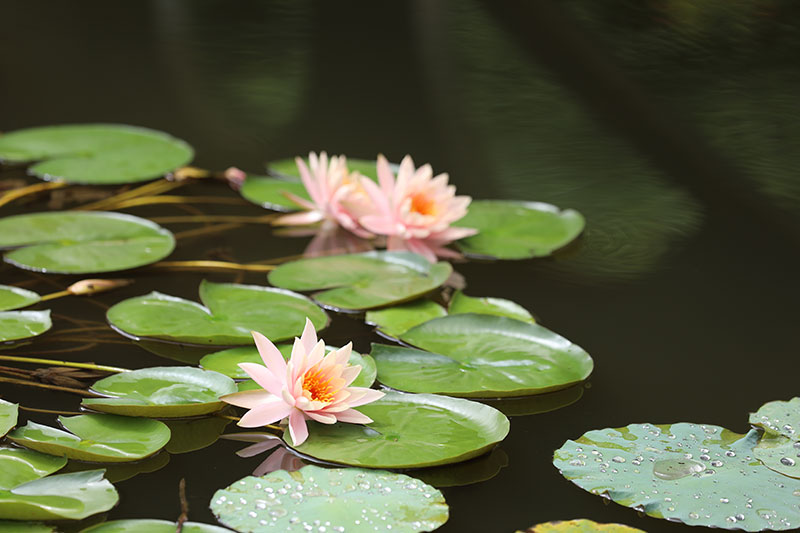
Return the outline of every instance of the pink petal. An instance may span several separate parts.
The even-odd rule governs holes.
[[[387,159],[382,154],[378,154],[376,168],[378,177],[378,181],[385,198],[389,199],[395,187],[395,179]]]
[[[312,202],[287,191],[281,191],[281,194],[294,203],[299,206],[307,210],[311,210],[313,211],[319,208]]]
[[[397,233],[397,222],[393,219],[378,215],[365,215],[359,219],[359,223],[370,232],[380,235],[393,235]]]
[[[239,421],[237,424],[242,427],[258,427],[273,423],[281,420],[292,413],[294,409],[279,398],[275,398],[274,401],[263,403],[247,412]]]
[[[456,227],[451,227],[443,231],[431,235],[431,239],[437,240],[442,244],[477,234],[478,230],[472,228]]]
[[[253,444],[242,449],[236,452],[237,456],[245,458],[248,458],[270,450],[280,445],[282,441],[277,437]]]
[[[299,446],[308,438],[308,430],[304,413],[297,409],[293,409],[289,416],[289,425],[290,435],[294,446]]]
[[[352,342],[347,342],[349,343],[328,355],[330,356],[333,355],[334,364],[339,365],[346,365],[349,360],[352,350]]]
[[[334,424],[337,420],[336,416],[323,414],[319,412],[315,411],[306,411],[305,414],[310,418],[318,422],[326,424]]]
[[[280,396],[281,392],[285,385],[281,378],[276,376],[267,368],[256,363],[249,363],[245,362],[238,365],[241,368],[254,380],[262,387],[274,395]]]
[[[249,391],[237,392],[220,397],[221,400],[232,405],[249,409],[253,409],[260,404],[270,401],[276,397],[276,396],[265,390],[251,390]]]
[[[272,342],[262,334],[254,331],[250,331],[253,337],[257,348],[262,359],[266,367],[276,376],[286,376],[287,366],[282,355]]]
[[[392,217],[392,207],[390,204],[390,199],[378,186],[375,182],[368,178],[362,178],[361,183],[365,191],[369,197],[373,205],[374,210],[378,212],[381,215],[388,217]]]
[[[373,422],[373,420],[367,416],[353,409],[349,409],[347,410],[336,414],[337,420],[341,422],[352,423],[367,424]]]
[[[354,365],[346,367],[343,371],[341,375],[345,382],[344,387],[349,386],[356,378],[360,373],[362,369],[360,365]]]
[[[317,210],[307,211],[280,216],[272,221],[272,225],[285,226],[300,225],[300,226],[313,224],[320,221],[324,218],[323,214]]]
[[[312,200],[319,208],[325,205],[325,199],[319,187],[318,182],[311,174],[302,158],[296,157],[295,159],[303,184]],[[316,156],[312,157],[313,152],[309,156],[312,163],[312,168]]]
[[[325,354],[325,346],[324,341],[318,341],[311,351],[309,352],[304,364],[306,364],[301,374],[305,374],[309,370],[319,363],[323,358]]]
[[[351,393],[355,391],[364,392],[363,396],[357,399],[349,398],[347,402],[351,407],[357,407],[377,400],[385,396],[384,392],[372,389],[362,388],[357,387],[355,388],[350,388]]]
[[[306,353],[310,353],[313,349],[317,342],[317,338],[315,328],[313,324],[309,318],[306,318],[305,326],[302,334],[300,340],[306,351]]]

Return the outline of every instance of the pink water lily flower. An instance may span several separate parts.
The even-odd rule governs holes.
[[[239,363],[240,367],[264,389],[239,392],[221,397],[223,401],[249,410],[237,424],[243,427],[259,427],[287,419],[291,438],[295,446],[302,444],[308,437],[307,419],[327,424],[339,422],[359,423],[363,424],[373,422],[370,418],[352,408],[372,402],[384,396],[383,392],[367,388],[349,386],[362,370],[359,365],[348,365],[352,343],[326,354],[324,341],[317,339],[316,332],[310,320],[306,319],[305,328],[300,338],[295,339],[290,359],[287,363],[273,343],[260,333],[252,332],[257,347],[265,366],[254,363]]]
[[[377,235],[387,235],[387,249],[392,250],[406,250],[418,253],[435,263],[437,256],[458,257],[457,253],[444,247],[451,242],[478,233],[475,229],[450,226],[465,215],[472,197],[455,195],[455,187],[448,184],[448,176],[445,172],[434,177],[431,166],[427,164],[415,169],[413,161],[408,154],[400,163],[396,179],[384,155],[379,155],[377,163],[378,184],[366,178],[362,178],[362,185],[372,201],[374,211],[359,218],[359,223],[367,230]]]
[[[302,182],[310,197],[310,201],[290,193],[285,193],[290,200],[307,211],[281,216],[272,223],[276,225],[309,225],[319,222],[338,225],[362,237],[372,237],[357,223],[357,218],[368,210],[368,198],[361,185],[361,175],[357,172],[348,170],[346,156],[332,156],[329,161],[327,153],[323,151],[319,156],[313,152],[309,153],[310,171],[301,157],[295,158]]]

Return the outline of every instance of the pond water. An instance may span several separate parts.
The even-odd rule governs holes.
[[[507,297],[532,310],[542,324],[585,348],[595,359],[595,371],[578,402],[548,413],[511,417],[511,432],[486,466],[508,463],[489,481],[443,488],[452,516],[440,532],[511,532],[540,522],[581,517],[623,523],[649,531],[676,531],[687,527],[650,518],[590,495],[561,477],[551,463],[553,451],[588,430],[640,422],[665,423],[685,421],[716,424],[745,433],[748,413],[769,401],[798,395],[797,318],[800,223],[800,140],[798,7],[790,1],[652,2],[571,0],[561,3],[424,2],[376,3],[269,2],[5,3],[1,39],[2,103],[0,130],[72,122],[130,123],[167,131],[195,146],[197,167],[221,170],[231,165],[259,173],[266,161],[320,149],[370,159],[380,152],[397,161],[406,153],[449,174],[461,193],[478,198],[531,199],[577,209],[587,217],[587,230],[579,241],[552,258],[532,261],[466,262],[455,267],[466,278],[468,295]],[[108,329],[89,332],[93,347],[72,353],[58,351],[79,346],[69,318],[104,323],[104,309],[118,301],[155,290],[194,300],[200,279],[265,283],[264,275],[144,270],[136,271],[134,285],[92,298],[53,300],[54,331],[13,353],[139,367],[176,363],[142,349]],[[243,444],[222,440],[203,450],[171,456],[165,468],[117,483],[121,501],[108,518],[177,518],[179,480],[185,477],[191,520],[214,523],[207,504],[214,491],[253,471],[263,458],[241,459],[234,454]],[[180,239],[172,260],[219,258],[247,263],[301,252],[306,241],[272,236],[265,225]],[[77,410],[78,397],[2,384],[0,397],[34,408]],[[352,340],[364,352],[377,337],[357,319],[338,315],[324,337],[331,345]],[[19,284],[42,293],[59,290],[78,277],[37,275],[2,266],[0,284]],[[56,193],[3,207],[2,215],[78,205]],[[179,190],[185,195],[237,196],[218,183],[198,183]],[[258,215],[259,207],[242,205],[195,205],[204,213]],[[148,206],[125,211],[152,218],[187,213],[179,208]],[[53,415],[24,413],[26,418],[53,425]],[[24,178],[20,169],[4,169],[0,179]],[[164,223],[177,233],[197,226]]]

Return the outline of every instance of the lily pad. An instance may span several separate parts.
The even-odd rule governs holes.
[[[10,431],[17,423],[18,415],[18,405],[0,399],[0,438]]]
[[[6,311],[0,312],[0,342],[5,342],[23,339],[37,336],[47,331],[53,326],[50,317],[50,310],[44,310],[42,311]]]
[[[286,197],[284,193],[287,192],[299,197],[309,200],[309,197],[302,182],[298,179],[282,179],[248,174],[240,190],[240,194],[247,200],[268,209],[285,212],[302,209]]]
[[[6,311],[21,308],[35,303],[40,300],[40,296],[35,292],[17,287],[0,285],[0,311]]]
[[[0,219],[0,248],[15,248],[5,255],[5,261],[21,268],[40,272],[74,274],[109,272],[130,269],[158,261],[171,253],[175,245],[174,237],[169,231],[148,220],[126,214],[106,212],[51,212],[17,215]]]
[[[768,468],[774,471],[793,478],[800,478],[800,442],[792,440],[782,436],[775,436],[766,434],[761,439],[758,444],[753,450],[753,455]]]
[[[0,533],[56,533],[55,527],[36,522],[24,522],[0,520]]]
[[[50,520],[63,519],[78,520],[111,509],[118,501],[118,495],[112,484],[103,477],[103,469],[82,472],[54,475],[49,476],[20,485],[10,490],[0,490],[0,519],[21,520]]]
[[[420,299],[407,303],[383,309],[367,311],[365,319],[367,323],[378,327],[380,332],[395,339],[410,329],[429,320],[447,315],[447,311],[437,303],[427,299]]]
[[[277,471],[262,477],[248,476],[215,493],[209,506],[221,523],[243,533],[253,533],[270,530],[304,533],[320,523],[324,523],[328,531],[346,531],[351,533],[374,532],[377,528],[406,533],[430,531],[439,527],[448,520],[448,508],[441,493],[436,489],[416,479],[403,474],[350,468],[344,469],[330,469],[309,465],[295,472]]]
[[[369,252],[305,259],[285,263],[268,274],[270,284],[292,290],[306,291],[326,289],[313,294],[314,299],[326,307],[345,310],[364,310],[412,300],[441,286],[451,274],[452,268],[449,263],[443,262],[432,264],[421,256],[406,252]]]
[[[116,184],[137,182],[156,178],[189,163],[194,155],[191,147],[183,141],[158,131],[125,125],[109,124],[82,124],[31,128],[10,132],[0,137],[0,160],[23,163],[40,161],[29,168],[29,172],[40,178],[48,180],[60,180],[82,184]]]
[[[357,409],[374,420],[370,425],[342,424],[329,425],[308,421],[309,437],[302,445],[294,447],[299,453],[324,461],[373,468],[413,468],[449,464],[477,457],[505,438],[509,429],[509,420],[494,408],[473,401],[429,394],[409,394],[389,392],[382,398]],[[284,442],[291,443],[288,428],[284,435]]]
[[[554,521],[538,524],[518,533],[591,533],[595,532],[616,533],[646,533],[642,530],[621,524],[605,524],[586,519],[577,519],[566,521]]]
[[[66,431],[29,421],[26,426],[18,428],[8,435],[9,439],[17,444],[45,453],[83,461],[106,462],[123,462],[140,460],[154,454],[166,445],[170,437],[170,430],[165,424],[159,421],[141,418],[103,414],[87,414],[69,417],[59,416],[58,420]]]
[[[458,221],[458,226],[478,229],[478,234],[459,241],[458,245],[461,250],[470,255],[485,256],[503,259],[520,259],[547,256],[568,244],[580,235],[585,225],[584,217],[578,212],[570,209],[562,210],[552,205],[543,203],[500,200],[476,200],[470,204],[467,215]]]
[[[177,524],[166,520],[146,519],[129,519],[127,520],[116,520],[102,523],[88,528],[81,531],[81,533],[175,533],[177,529]],[[230,533],[232,532],[228,529],[217,526],[194,522],[184,522],[181,529],[182,533]]]
[[[49,455],[32,450],[2,446],[0,450],[0,491],[9,490],[28,482],[44,477],[57,471],[64,467],[67,462],[66,458]]]
[[[505,299],[492,297],[470,297],[458,290],[454,295],[449,305],[448,312],[450,315],[457,314],[474,313],[507,317],[534,324],[535,320],[528,310],[513,301]]]
[[[217,441],[231,421],[222,417],[212,416],[198,419],[172,420],[165,422],[170,429],[172,435],[165,449],[171,454],[179,454],[199,450],[207,447]]]
[[[112,375],[97,381],[92,387],[93,391],[108,397],[106,398],[88,398],[81,401],[84,407],[107,413],[155,418],[170,418],[194,416],[212,413],[220,410],[226,406],[218,397],[238,391],[233,380],[219,373],[191,367],[152,367]]]
[[[413,328],[400,336],[403,341],[427,350],[373,344],[372,354],[376,361],[379,381],[389,387],[410,392],[437,393],[465,397],[508,397],[538,394],[559,390],[584,380],[590,375],[593,365],[591,357],[583,350],[566,339],[538,325],[502,317],[467,313],[434,319]]]
[[[301,334],[308,316],[317,330],[324,328],[328,321],[327,313],[304,296],[289,291],[259,286],[224,283],[214,283],[203,280],[199,290],[202,305],[195,302],[155,292],[146,295],[125,300],[111,307],[107,313],[107,319],[112,326],[123,334],[138,339],[142,337],[156,338],[169,341],[206,345],[237,345],[254,343],[250,331],[258,331],[274,341],[285,340]]]
[[[249,379],[249,375],[237,365],[244,362],[256,363],[263,365],[263,361],[255,346],[248,346],[229,349],[207,355],[200,360],[200,364],[203,368],[221,373],[235,379]],[[374,382],[377,372],[374,359],[370,356],[351,351],[348,365],[360,365],[362,370],[351,386],[362,387],[370,387]],[[292,344],[279,344],[275,345],[287,361],[291,357]],[[327,351],[336,350],[336,347],[326,346]]]
[[[774,401],[766,403],[755,412],[750,414],[750,424],[764,429],[767,433],[775,435],[781,435],[793,440],[800,440],[800,397],[796,397],[788,401]]]
[[[268,163],[267,168],[268,173],[277,177],[299,180],[300,176],[294,157],[285,159],[277,160]],[[347,166],[350,171],[356,171],[366,177],[377,180],[376,160],[370,160],[347,158]],[[310,163],[306,157],[305,162],[308,167]],[[393,165],[393,170],[396,170],[396,165]]]
[[[743,436],[717,426],[686,423],[677,423],[670,425],[632,424],[627,427],[589,431],[576,441],[568,441],[555,453],[554,464],[566,478],[591,493],[605,496],[622,505],[640,510],[650,516],[697,525],[750,531],[794,529],[800,522],[800,509],[797,505],[797,494],[800,489],[800,482],[772,471],[753,458],[753,449],[759,440],[756,429]]]

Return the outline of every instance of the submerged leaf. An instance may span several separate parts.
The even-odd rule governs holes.
[[[586,519],[577,519],[566,521],[555,521],[538,524],[523,531],[519,531],[516,533],[591,533],[595,532],[614,533],[645,533],[644,531],[626,525],[618,524],[607,524],[599,523]]]
[[[351,533],[374,532],[377,528],[405,533],[429,531],[437,528],[448,520],[448,508],[441,493],[436,489],[405,474],[349,468],[328,469],[310,465],[295,472],[277,471],[260,478],[248,476],[215,493],[210,504],[211,510],[223,524],[243,533],[254,533],[266,530],[265,522],[270,529],[301,533],[308,531],[317,523],[324,523],[327,531],[346,531]],[[291,487],[291,494],[284,494],[287,485]]]
[[[107,313],[108,322],[122,333],[136,338],[145,337],[203,345],[249,345],[253,343],[251,331],[258,331],[275,342],[301,335],[307,316],[319,330],[327,326],[327,313],[303,296],[289,291],[259,286],[227,283],[215,283],[204,280],[200,286],[200,298],[205,306],[195,302],[155,292],[125,300],[111,307]]]
[[[171,253],[175,244],[173,235],[167,230],[150,221],[130,215],[110,212],[82,212],[67,211],[27,214],[0,218],[0,248],[15,248],[5,254],[5,261],[21,268],[40,272],[78,274],[117,271],[138,267],[158,261]]]
[[[298,291],[323,290],[313,294],[313,298],[326,307],[345,310],[365,310],[411,300],[440,287],[450,275],[452,268],[449,263],[440,262],[433,265],[421,256],[406,252],[369,252],[364,253],[305,259],[285,263],[269,273],[268,278],[273,285]]]
[[[170,438],[170,430],[165,424],[159,421],[141,418],[103,414],[88,414],[69,417],[59,416],[58,421],[66,431],[28,421],[27,425],[13,431],[8,438],[15,443],[45,453],[84,461],[105,462],[118,462],[137,461],[153,455],[166,445]]]
[[[115,414],[156,418],[172,418],[202,415],[218,411],[226,406],[218,397],[236,392],[236,386],[233,380],[219,373],[190,367],[151,367],[112,375],[98,381],[93,385],[92,390],[108,397],[104,398],[89,398],[82,401],[83,406],[99,411]]]
[[[42,161],[29,167],[29,172],[40,178],[48,180],[63,180],[71,183],[90,184],[116,184],[137,182],[159,177],[189,163],[193,157],[193,150],[187,143],[158,131],[132,126],[113,124],[76,124],[30,128],[7,133],[0,138],[0,161],[25,162]]]
[[[687,524],[751,531],[794,529],[800,522],[800,509],[797,505],[800,482],[772,471],[753,459],[753,449],[758,441],[758,432],[754,430],[742,436],[717,426],[677,423],[670,425],[632,424],[626,427],[590,431],[575,441],[567,441],[555,454],[553,463],[566,478],[593,494],[603,495],[622,505],[640,510],[650,516],[683,522]]]

